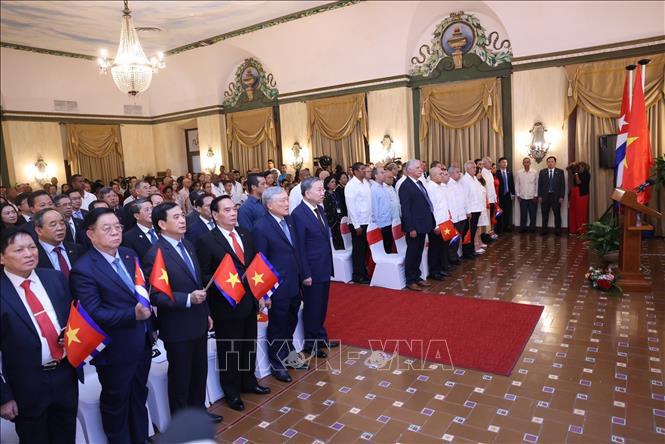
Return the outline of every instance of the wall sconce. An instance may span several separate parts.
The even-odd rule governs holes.
[[[386,134],[383,138],[381,142],[384,152],[384,159],[383,159],[386,163],[392,161],[395,156],[395,152],[393,146],[394,141],[390,135]]]
[[[215,171],[217,165],[216,162],[216,156],[211,146],[209,146],[209,147],[206,154],[206,165],[205,169],[211,174]]]
[[[300,170],[301,169],[303,164],[302,149],[298,142],[295,142],[293,146],[291,148],[292,155],[293,157],[291,162],[291,166],[296,170]]]
[[[546,156],[550,147],[550,143],[545,138],[545,133],[547,130],[542,122],[535,122],[530,132],[532,136],[530,145],[528,146],[529,152],[529,156],[533,158],[539,164]]]
[[[49,169],[48,165],[44,160],[42,156],[40,155],[37,160],[34,164],[34,177],[35,181],[41,184],[46,183],[49,179]]]

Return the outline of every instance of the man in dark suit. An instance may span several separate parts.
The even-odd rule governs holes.
[[[292,213],[291,217],[296,228],[296,233],[303,272],[302,280],[303,288],[304,352],[323,358],[327,356],[321,347],[333,347],[340,344],[336,341],[330,341],[324,326],[327,310],[331,276],[333,275],[331,239],[331,232],[326,220],[322,204],[325,193],[322,181],[316,177],[311,177],[301,182],[301,191],[303,195],[303,201]]]
[[[85,209],[82,209],[83,199],[83,191],[79,190],[71,189],[66,193],[71,200],[72,208],[72,218],[78,219],[82,222],[87,214],[89,212]]]
[[[168,274],[168,281],[173,293],[173,299],[153,287],[150,297],[153,305],[157,307],[159,315],[159,336],[164,342],[169,364],[168,373],[168,390],[171,415],[186,407],[205,409],[205,399],[208,363],[207,358],[207,331],[212,328],[212,320],[210,316],[198,261],[191,244],[183,239],[186,229],[185,214],[177,203],[165,203],[156,207],[152,213],[153,225],[160,234],[159,240],[148,252],[144,258],[144,274],[150,276],[158,249],[162,251],[165,269]],[[214,422],[221,422],[222,416],[209,414]]]
[[[53,199],[55,209],[61,213],[64,219],[66,230],[65,240],[74,243],[83,243],[83,231],[82,229],[83,221],[72,217],[73,210],[70,197],[64,194],[58,194]]]
[[[421,278],[420,264],[424,247],[426,234],[433,232],[435,224],[433,213],[433,206],[423,183],[419,180],[423,173],[421,160],[413,159],[407,162],[405,166],[406,177],[399,190],[402,220],[402,229],[406,234],[407,250],[405,260],[405,272],[407,288],[416,291],[423,291],[423,289],[432,285]]]
[[[208,290],[208,302],[214,323],[220,381],[227,403],[233,410],[244,411],[244,404],[241,398],[241,393],[270,394],[270,389],[259,385],[255,376],[255,366],[257,331],[257,309],[265,304],[263,300],[259,303],[254,298],[247,284],[243,283],[246,293],[234,308],[213,283]],[[236,226],[237,220],[237,210],[230,196],[224,195],[215,198],[211,204],[212,215],[216,223],[216,228],[200,237],[196,246],[204,283],[208,282],[227,253],[232,259],[239,276],[244,275],[246,268],[255,256],[256,252],[251,237],[248,232]]]
[[[293,336],[298,320],[298,313],[302,299],[300,288],[303,280],[301,259],[299,255],[297,234],[289,216],[289,197],[281,187],[270,187],[263,193],[262,200],[267,209],[267,214],[256,222],[252,233],[252,237],[257,250],[264,254],[280,276],[281,282],[279,286],[271,296],[271,306],[269,310],[269,321],[267,331],[267,337],[269,345],[269,358],[273,375],[277,379],[284,382],[290,382],[291,378],[286,368],[287,358],[293,349]],[[289,366],[299,369],[308,369],[308,365],[303,363],[297,363]]]
[[[28,198],[30,193],[24,192],[17,195],[14,201],[15,205],[19,212],[17,221],[16,225],[22,225],[30,222],[32,215],[28,202]]]
[[[0,350],[2,354],[2,370],[0,376],[0,414],[2,418],[14,422],[21,443],[71,443],[75,442],[78,395],[77,372],[64,357],[64,343],[60,333],[67,323],[71,301],[71,295],[67,281],[62,274],[54,270],[35,269],[38,262],[36,245],[28,232],[20,227],[5,230],[0,241],[0,249],[4,269],[0,274]]]
[[[86,216],[84,229],[92,244],[92,248],[74,265],[70,277],[71,287],[74,297],[80,301],[92,318],[111,339],[111,343],[93,359],[102,389],[100,403],[103,428],[110,443],[144,443],[148,437],[148,414],[145,406],[148,392],[147,381],[151,362],[152,328],[150,320],[152,312],[138,298],[134,288],[135,264],[135,251],[120,246],[122,238],[122,226],[112,209],[96,208]]]
[[[130,214],[136,221],[136,226],[125,232],[124,231],[122,245],[135,251],[138,255],[139,259],[143,260],[148,250],[157,242],[158,236],[153,225],[152,219],[153,205],[148,199],[139,199],[134,201],[130,205]]]
[[[497,233],[506,232],[511,230],[513,215],[513,199],[516,194],[513,173],[508,170],[508,161],[505,157],[501,157],[498,161],[499,168],[496,173],[496,175],[499,180],[498,202],[500,207],[503,211],[503,214],[497,223],[496,228]]]
[[[194,200],[194,210],[187,217],[187,229],[185,237],[192,245],[196,245],[198,238],[207,233],[215,228],[215,223],[211,214],[210,205],[214,197],[212,194],[201,194]]]
[[[51,268],[62,272],[66,279],[69,279],[70,271],[75,262],[84,254],[84,249],[75,243],[64,241],[66,230],[64,219],[60,213],[54,209],[47,208],[38,212],[33,216],[32,221],[36,233],[38,237],[38,241],[36,245],[38,249],[39,268]]]
[[[560,235],[561,227],[561,206],[563,202],[565,194],[565,179],[563,170],[556,167],[556,157],[550,155],[547,159],[547,169],[540,170],[538,180],[538,200],[541,205],[542,229],[542,234],[546,235],[548,231],[549,213],[551,208],[554,214],[555,230],[556,236]]]

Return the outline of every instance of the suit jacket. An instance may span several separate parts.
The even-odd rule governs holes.
[[[208,232],[211,231],[207,225],[203,222],[199,216],[198,212],[194,211],[186,217],[187,223],[187,228],[186,232],[185,237],[192,245],[196,245],[199,237]]]
[[[30,224],[31,226],[31,222],[26,219],[25,216],[20,213],[18,215],[16,226],[20,226],[26,224]]]
[[[84,235],[82,226],[84,222],[76,218],[72,218],[77,233],[73,234],[69,223],[65,222],[66,230],[65,241],[72,243],[77,243],[79,244],[83,242],[82,234]]]
[[[311,278],[314,283],[328,282],[333,274],[332,251],[330,240],[331,236],[331,232],[325,217],[323,206],[318,206],[319,212],[323,221],[323,227],[309,206],[303,201],[293,212],[291,216],[296,230],[300,259],[301,257],[303,279]]]
[[[516,195],[515,190],[514,179],[513,174],[510,170],[506,170],[508,186],[508,192],[512,195]],[[501,170],[497,170],[496,177],[499,181],[499,187],[498,196],[502,196],[505,191],[504,189],[505,187],[503,179],[503,174]]]
[[[207,232],[200,237],[197,243],[197,251],[203,279],[204,285],[208,283],[223,258],[229,253],[240,276],[244,275],[247,267],[256,255],[256,250],[252,238],[248,232],[240,227],[236,227],[236,231],[240,237],[243,247],[244,262],[240,261],[232,247],[218,228]],[[246,293],[234,309],[213,282],[208,290],[208,304],[215,323],[221,322],[225,319],[243,319],[258,311],[258,303],[251,292],[245,278],[243,282]]]
[[[563,199],[565,195],[565,179],[563,170],[555,167],[552,187],[554,196]],[[540,170],[538,178],[538,197],[541,198],[547,196],[548,192],[549,175],[548,168]]]
[[[122,245],[135,251],[142,263],[145,256],[148,251],[153,245],[148,237],[137,225],[123,234],[123,238]]]
[[[144,276],[150,276],[158,248],[161,249],[170,284],[174,299],[173,301],[164,293],[160,292],[153,288],[150,297],[152,305],[158,307],[159,336],[165,341],[184,341],[198,339],[207,335],[209,310],[207,303],[193,304],[188,308],[186,306],[188,293],[204,287],[197,258],[192,245],[184,239],[183,243],[193,263],[196,276],[192,276],[187,265],[176,249],[161,236],[145,255],[143,262]]]
[[[31,319],[32,314],[28,312],[8,277],[4,272],[0,272],[0,350],[2,354],[2,377],[0,377],[0,405],[12,400],[17,400],[20,409],[32,410],[42,402],[37,395],[38,391],[34,385],[40,381],[43,372],[41,368],[42,364],[40,333],[36,330]],[[35,271],[47,292],[57,316],[59,324],[64,328],[68,319],[71,301],[71,295],[67,281],[59,271],[37,268]],[[73,378],[77,372],[82,379],[82,371],[78,372],[72,368]]]
[[[81,246],[74,243],[65,241],[63,245],[66,251],[67,256],[72,268],[76,262],[85,252],[85,251]],[[43,268],[54,269],[53,265],[46,251],[42,246],[40,242],[36,243],[38,250],[39,258],[38,267]]]
[[[72,293],[102,330],[110,337],[111,343],[91,362],[95,365],[124,364],[144,359],[146,346],[151,343],[152,324],[151,320],[137,321],[135,315],[135,307],[138,302],[133,290],[126,285],[113,267],[97,249],[92,248],[80,258],[72,269],[70,276]],[[135,260],[136,254],[133,250],[119,246],[118,253],[131,278],[135,275]]]
[[[293,245],[289,241],[274,217],[269,212],[263,217],[257,221],[252,232],[252,238],[257,250],[263,253],[278,273],[282,282],[271,297],[274,301],[284,298],[291,298],[300,294],[301,283],[303,279],[302,265],[298,247],[298,236],[290,215],[285,217],[288,225]]]
[[[407,234],[413,230],[420,234],[425,234],[431,232],[434,228],[435,223],[433,214],[427,200],[420,189],[409,177],[406,177],[399,189],[398,193],[401,206],[401,216],[402,229]]]

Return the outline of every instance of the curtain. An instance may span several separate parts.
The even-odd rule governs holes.
[[[99,125],[77,124],[66,124],[69,159],[72,164],[72,169],[92,181],[101,179],[105,184],[118,177],[124,177],[124,170],[123,153],[119,125]]]
[[[427,163],[436,159],[448,164],[454,162],[461,166],[465,161],[486,156],[499,157],[503,154],[502,112],[500,79],[493,78],[424,87],[421,94],[422,98],[420,136],[425,148],[424,152]]]
[[[333,164],[339,164],[347,167],[356,162],[366,162],[365,141],[368,136],[368,119],[364,93],[351,95],[307,101],[309,139],[311,141],[313,158],[326,154],[333,158]]]
[[[227,114],[227,141],[232,162],[232,167],[238,170],[243,174],[252,169],[258,168],[260,170],[265,167],[269,158],[278,161],[278,155],[276,145],[276,136],[272,108],[263,108],[255,110]]]

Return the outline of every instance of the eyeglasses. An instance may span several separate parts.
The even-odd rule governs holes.
[[[123,228],[123,225],[119,224],[116,224],[112,225],[104,225],[98,228],[105,234],[109,234],[114,231],[117,231],[122,232]]]

